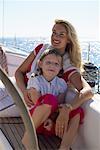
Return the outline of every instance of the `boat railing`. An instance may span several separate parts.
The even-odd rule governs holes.
[[[7,89],[9,93],[12,97],[18,107],[19,107],[21,115],[22,116],[25,127],[29,134],[30,148],[34,150],[39,150],[37,137],[36,132],[33,121],[32,120],[29,113],[25,103],[23,99],[23,97],[21,93],[15,85],[14,87],[14,85],[11,81],[6,73],[6,71],[5,73],[1,67],[0,68],[0,79],[3,83]],[[31,140],[32,139],[34,140]]]

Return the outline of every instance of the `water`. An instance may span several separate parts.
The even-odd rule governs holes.
[[[32,50],[33,52],[33,50],[38,44],[43,43],[49,43],[49,42],[48,38],[40,37],[36,37],[32,38],[4,38],[3,40],[3,44],[8,47],[10,48],[10,50],[15,52],[28,55]],[[2,39],[0,39],[0,43],[2,43]],[[17,49],[12,49],[12,47],[15,48]]]
[[[82,53],[82,57],[84,61],[89,61],[96,65],[99,69],[100,65],[100,42],[96,41],[89,41],[91,42],[88,41],[86,42],[81,42]]]
[[[29,55],[30,52],[33,51],[33,50],[38,44],[43,43],[50,43],[50,41],[48,37],[42,37],[26,38],[18,38],[14,37],[16,38],[4,38],[3,40],[3,44],[8,47],[9,47],[12,52],[15,52],[20,54]],[[87,62],[88,61],[92,63],[96,66],[97,66],[99,72],[100,72],[100,42],[96,41],[81,41],[80,43],[82,50],[82,56],[83,62]],[[97,81],[98,79],[99,81],[96,82],[100,84],[100,73],[99,73]],[[0,43],[2,43],[2,39],[0,39]],[[97,85],[97,89],[98,91],[98,87]]]
[[[32,38],[4,38],[3,41],[4,45],[6,45],[6,46],[11,48],[11,51],[16,51],[17,53],[28,54],[33,50],[36,46],[37,45],[41,43],[50,43],[49,39],[45,37],[36,37]],[[100,42],[96,41],[85,41],[80,42],[82,50],[82,57],[84,62],[89,60],[89,61],[93,63],[97,66],[100,67]],[[0,39],[0,43],[2,43],[2,39]],[[17,49],[12,49],[12,47],[15,48]]]

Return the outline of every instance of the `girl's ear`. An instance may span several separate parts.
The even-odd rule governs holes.
[[[39,60],[38,63],[38,67],[41,68],[42,66],[42,61]]]

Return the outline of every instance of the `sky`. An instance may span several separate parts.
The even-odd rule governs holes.
[[[75,28],[77,32],[79,38],[83,39],[87,39],[100,41],[100,4],[99,0],[0,0],[0,37],[4,36],[5,37],[39,37],[50,37],[52,29],[52,27],[54,24],[54,20],[57,19],[63,19],[69,21]]]

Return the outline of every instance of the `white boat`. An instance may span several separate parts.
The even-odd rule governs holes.
[[[78,134],[75,141],[72,146],[72,149],[75,150],[100,150],[100,94],[96,93],[92,99],[85,104],[84,103],[85,115],[84,122],[80,127]],[[0,111],[0,150],[8,150],[15,149],[17,150],[24,149],[24,148],[21,142],[21,139],[24,132],[24,128],[23,121],[21,120],[19,111],[18,107],[14,104],[12,106],[12,102],[9,102],[10,107],[6,107],[6,109],[2,109],[2,111]],[[14,75],[16,68],[23,62],[26,57],[26,56],[21,55],[8,51],[10,50],[5,47],[2,47],[3,51],[4,50],[7,57],[7,61],[8,69],[9,76],[12,82],[15,84]],[[48,138],[41,135],[38,135],[39,144],[39,148],[42,150],[56,150],[58,145],[59,145],[60,140],[56,137]],[[4,97],[1,99],[5,99],[6,98],[1,95],[0,96]],[[0,106],[1,108],[1,104],[0,102]],[[16,136],[13,135],[16,134]],[[31,149],[34,150],[36,149]]]

